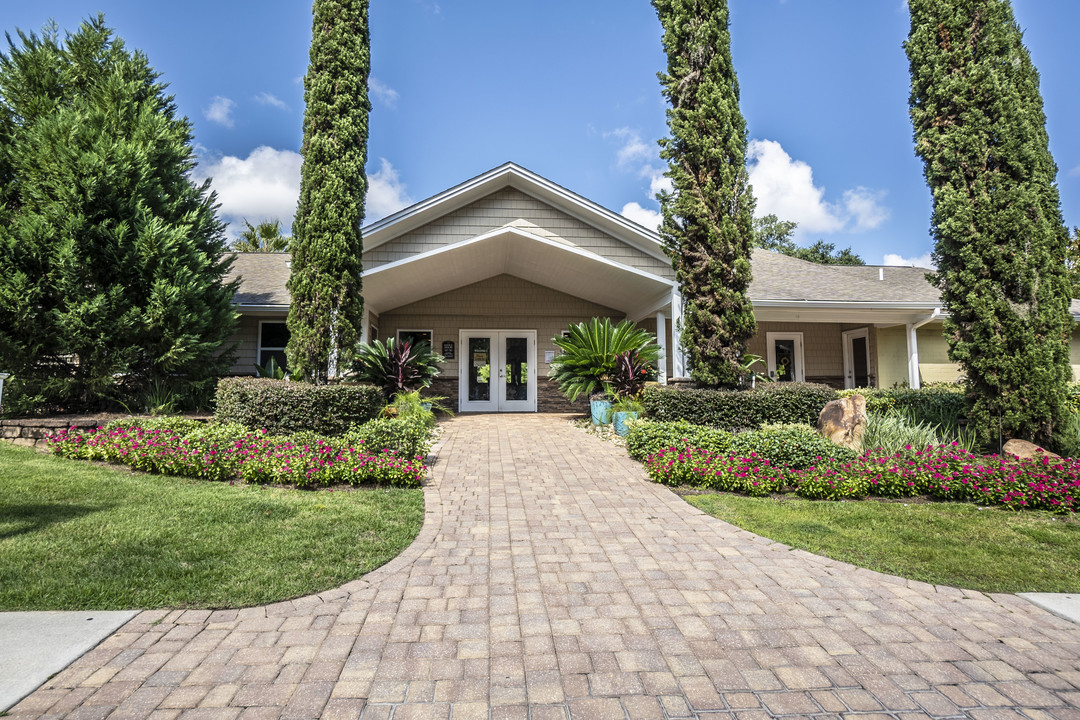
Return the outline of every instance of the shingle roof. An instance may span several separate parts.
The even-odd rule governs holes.
[[[753,279],[750,289],[751,300],[757,302],[772,300],[816,302],[855,302],[899,304],[910,303],[916,307],[940,303],[939,293],[926,279],[927,270],[922,268],[886,266],[840,266],[820,265],[762,249],[755,249],[752,260]],[[275,305],[288,306],[290,299],[286,286],[289,275],[290,254],[237,253],[228,279],[241,278],[241,286],[234,299],[236,305],[259,306]],[[1072,300],[1071,311],[1074,316],[1080,316],[1080,301]]]
[[[290,305],[290,295],[286,287],[290,272],[289,266],[291,255],[284,253],[234,253],[234,260],[228,279],[241,278],[240,287],[234,298],[234,303],[243,306],[270,306],[275,305],[286,306]]]
[[[899,267],[821,265],[763,249],[754,249],[752,260],[752,281],[749,293],[752,301],[775,300],[833,302],[910,303],[918,306],[940,302],[939,292],[926,279],[927,270],[923,268]]]

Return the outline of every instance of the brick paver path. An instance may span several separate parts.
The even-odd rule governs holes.
[[[147,611],[14,708],[14,717],[125,718],[348,718],[408,720],[423,718],[619,719],[808,716],[1025,718],[1080,720],[1080,628],[1011,595],[990,596],[883,576],[786,548],[704,515],[646,477],[621,449],[569,427],[564,417],[522,415],[459,417],[448,423],[426,495],[427,515],[423,533],[405,554],[373,574],[320,596],[240,611]]]

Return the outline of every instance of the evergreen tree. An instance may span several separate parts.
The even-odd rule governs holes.
[[[148,390],[186,392],[208,383],[229,368],[232,359],[221,349],[234,330],[233,286],[222,281],[228,270],[223,230],[208,183],[195,188],[187,176],[195,165],[191,129],[142,53],[127,51],[99,14],[61,41],[55,27],[47,27],[40,36],[18,32],[18,44],[8,36],[8,52],[0,55],[0,369],[15,373],[11,397],[5,387],[5,405],[22,397],[24,409],[92,409],[106,406],[110,400],[142,402]]]
[[[664,30],[663,42],[668,58],[667,72],[659,75],[664,95],[671,105],[667,115],[670,137],[661,140],[661,157],[668,162],[673,191],[659,195],[664,219],[659,229],[683,294],[684,310],[681,344],[689,353],[691,378],[704,386],[735,385],[741,373],[740,360],[757,327],[747,293],[751,278],[752,216],[754,204],[745,163],[748,131],[738,105],[739,89],[731,58],[727,0],[652,0]]]
[[[370,58],[367,0],[315,0],[310,63],[305,82],[305,110],[301,194],[293,228],[291,276],[287,285],[293,297],[287,324],[291,333],[287,351],[290,370],[318,383],[325,382],[335,368],[344,369],[354,353],[364,310],[361,289],[362,224],[367,183],[365,169],[370,104],[367,92]]]
[[[245,228],[231,247],[233,251],[243,253],[283,253],[288,251],[290,239],[282,235],[279,221],[263,221],[254,227],[249,221],[244,220]]]
[[[922,159],[933,198],[932,228],[938,272],[932,276],[949,314],[945,326],[951,358],[961,365],[974,406],[971,419],[983,442],[996,445],[1000,433],[1046,444],[1063,417],[1067,382],[1070,378],[1069,345],[1072,323],[1068,310],[1070,291],[1065,262],[1068,235],[1061,216],[1038,79],[1007,0],[910,0],[911,32],[905,45],[912,73],[911,114],[917,153]]]

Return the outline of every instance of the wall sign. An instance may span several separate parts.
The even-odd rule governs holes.
[[[454,359],[455,355],[455,343],[452,341],[444,341],[442,344],[442,354],[447,360]]]

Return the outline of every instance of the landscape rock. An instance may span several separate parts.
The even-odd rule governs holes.
[[[1017,439],[1010,439],[1003,445],[1002,452],[1005,455],[1013,455],[1022,460],[1029,459],[1041,460],[1043,458],[1048,458],[1051,460],[1062,460],[1060,456],[1028,441]]]
[[[860,452],[867,421],[865,397],[859,393],[851,396],[829,402],[820,413],[816,427],[819,433],[836,444]]]

